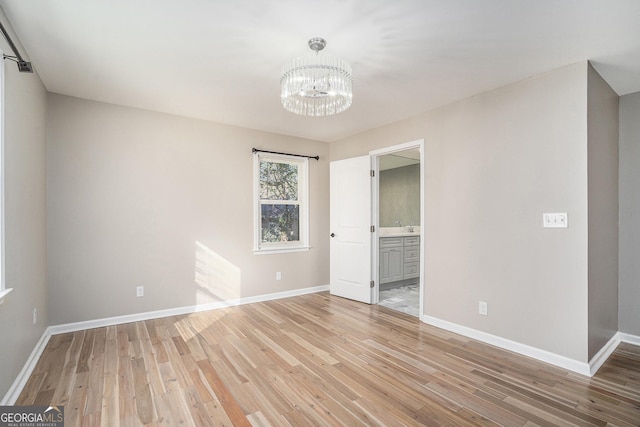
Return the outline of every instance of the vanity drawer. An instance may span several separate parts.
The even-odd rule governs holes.
[[[409,263],[405,263],[404,266],[404,279],[414,278],[419,277],[419,263],[417,262],[413,262]]]
[[[412,236],[410,237],[404,237],[404,246],[419,246],[420,242],[420,237],[418,236]]]
[[[417,246],[413,246],[409,247],[404,248],[404,261],[407,262],[414,262],[419,261],[419,252],[420,248]]]
[[[386,237],[384,238],[380,238],[379,245],[380,248],[395,247],[402,247],[403,245],[403,238],[401,237]]]

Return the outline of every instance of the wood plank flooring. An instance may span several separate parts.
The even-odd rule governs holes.
[[[415,318],[383,307],[365,305],[321,293],[242,306],[57,335],[52,337],[16,404],[65,405],[65,426],[309,426],[494,425],[517,426],[623,426],[640,425],[640,348],[622,343],[593,379],[588,378],[425,325]]]

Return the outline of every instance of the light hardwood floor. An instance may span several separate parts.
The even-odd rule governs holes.
[[[290,426],[426,425],[593,426],[640,425],[640,348],[622,343],[594,378],[590,379],[423,324],[416,318],[383,307],[366,305],[320,293],[274,301],[57,335],[52,337],[20,397],[18,404],[65,405],[65,426],[257,425]]]

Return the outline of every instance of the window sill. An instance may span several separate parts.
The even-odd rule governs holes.
[[[297,246],[289,248],[285,247],[263,248],[258,249],[254,249],[254,255],[280,254],[285,253],[301,252],[305,252],[310,250],[310,246]]]
[[[0,291],[0,306],[4,301],[5,297],[14,289],[12,288],[8,288],[10,289],[7,289]]]

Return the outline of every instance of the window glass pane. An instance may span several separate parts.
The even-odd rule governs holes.
[[[273,243],[277,242],[300,241],[299,218],[299,205],[267,204],[269,205],[261,205],[261,235],[262,242]]]
[[[260,161],[260,200],[298,200],[298,165],[294,164],[276,162]]]

